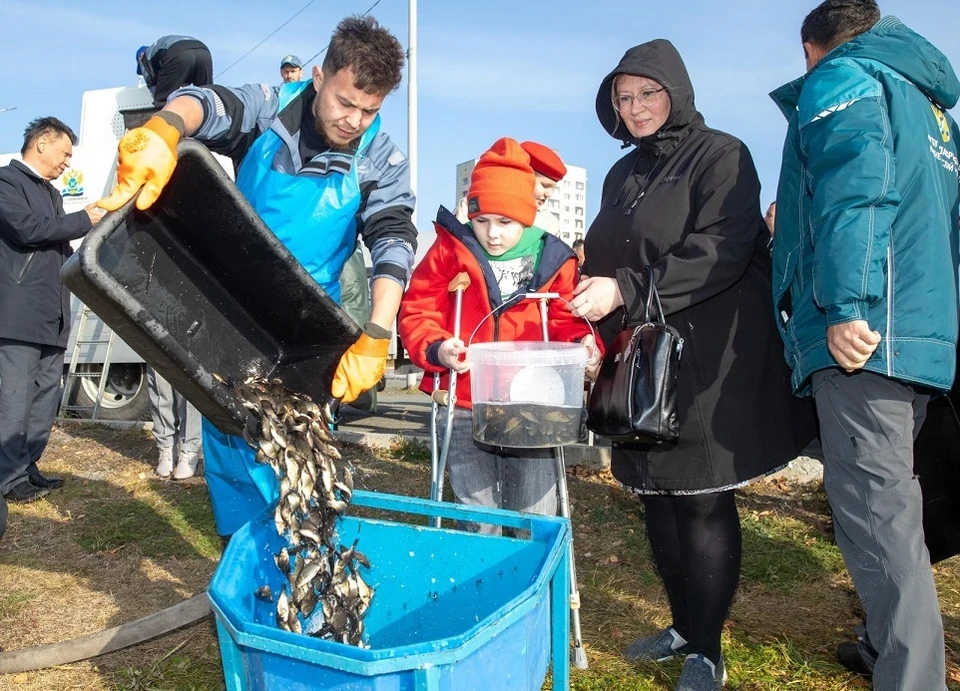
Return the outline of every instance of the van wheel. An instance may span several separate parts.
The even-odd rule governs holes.
[[[149,419],[150,407],[145,363],[119,363],[110,365],[107,382],[96,419],[120,421],[140,421]],[[67,404],[75,408],[65,411],[65,416],[86,419],[91,419],[101,379],[102,364],[78,364],[76,372],[91,375],[75,377]]]

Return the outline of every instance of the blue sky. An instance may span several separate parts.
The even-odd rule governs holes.
[[[654,38],[668,38],[678,47],[692,76],[698,107],[709,125],[730,132],[749,144],[761,175],[764,205],[774,197],[785,121],[766,94],[804,71],[798,26],[817,0],[681,0],[674,2],[583,0],[462,2],[455,0],[419,0],[419,143],[418,226],[428,232],[438,205],[453,204],[455,164],[478,155],[500,136],[538,140],[558,150],[566,161],[588,169],[588,222],[596,213],[604,174],[621,154],[619,145],[602,131],[593,109],[597,86],[627,48]],[[0,107],[18,107],[0,115],[0,153],[19,150],[24,125],[35,116],[56,115],[75,127],[79,124],[81,95],[84,90],[136,84],[134,50],[164,34],[190,34],[209,44],[218,81],[230,85],[252,82],[278,83],[279,58],[291,51],[305,60],[324,47],[335,24],[346,14],[364,12],[375,0],[317,1],[240,63],[219,76],[231,64],[308,2],[277,3],[262,0],[130,2],[98,0],[1,0],[0,5]],[[944,51],[960,71],[960,7],[955,0],[880,0],[883,13],[897,16]],[[384,103],[382,128],[406,151],[406,82]],[[407,0],[383,0],[372,13],[407,45]]]

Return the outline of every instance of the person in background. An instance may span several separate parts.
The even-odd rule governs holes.
[[[298,82],[302,79],[302,63],[297,56],[291,54],[282,58],[280,68],[280,75],[283,83]]]
[[[931,393],[948,391],[954,382],[958,331],[958,145],[960,130],[947,111],[960,100],[960,82],[948,59],[934,46],[893,17],[882,18],[875,0],[826,0],[806,15],[800,31],[808,73],[770,94],[789,121],[777,195],[777,226],[773,244],[774,304],[796,393],[815,399],[824,458],[824,485],[833,515],[836,540],[866,614],[866,626],[857,643],[841,644],[837,656],[847,667],[872,669],[873,688],[879,691],[946,690],[944,635],[938,599],[923,532],[921,487],[914,472],[913,442],[922,427]]]
[[[572,248],[578,260],[581,267],[585,261],[584,246],[584,240],[581,238],[577,238],[572,244]]]
[[[534,222],[535,226],[553,235],[559,235],[560,231],[559,217],[545,209],[546,201],[551,198],[559,182],[566,174],[567,170],[561,159],[554,151],[543,145],[532,141],[524,141],[521,146],[530,158],[530,162],[535,174],[534,198],[536,202],[538,211]],[[462,223],[466,223],[468,219],[467,200],[465,196],[458,203],[456,210],[456,218]]]
[[[775,200],[767,208],[764,218],[765,223],[771,236],[774,236],[775,232],[776,204]]]
[[[569,301],[578,276],[576,260],[564,242],[533,225],[537,207],[534,196],[535,180],[529,156],[514,139],[502,138],[483,154],[473,171],[467,196],[470,220],[465,226],[441,206],[436,223],[437,239],[414,271],[399,314],[399,330],[412,362],[426,371],[420,387],[428,396],[433,390],[433,372],[441,373],[441,388],[449,388],[450,368],[459,373],[455,411],[447,468],[457,502],[555,516],[557,511],[557,473],[553,449],[521,449],[494,447],[474,441],[468,362],[460,359],[467,351],[462,335],[474,333],[473,343],[497,341],[542,341],[543,334],[538,302],[522,299],[526,292],[555,292]],[[585,320],[574,318],[562,301],[550,301],[548,316],[550,341],[581,342],[587,347],[591,370],[599,366],[600,351]],[[454,296],[447,287],[460,272],[469,275],[470,284],[463,293],[461,334],[454,334]],[[499,525],[469,524],[465,528],[486,534],[500,534]],[[447,415],[438,416],[439,435],[445,434]],[[495,309],[499,309],[497,319],[484,319]]]
[[[160,38],[148,46],[141,46],[136,52],[137,74],[142,76],[154,99],[154,107],[161,108],[165,105],[170,94],[184,85],[205,85],[213,83],[213,66],[211,53],[206,45],[199,40],[186,36],[168,35]]]
[[[137,194],[136,208],[148,209],[157,199],[176,167],[176,146],[182,136],[190,136],[234,160],[238,187],[267,225],[333,300],[340,302],[339,275],[361,237],[373,260],[371,314],[357,340],[342,356],[332,382],[331,395],[348,404],[383,378],[394,322],[415,255],[417,233],[412,218],[415,198],[410,187],[409,161],[380,128],[379,111],[386,96],[400,85],[405,56],[398,39],[370,16],[344,18],[333,33],[322,66],[313,66],[312,80],[281,85],[279,95],[270,85],[254,84],[232,89],[218,85],[185,87],[173,93],[166,106],[144,125],[125,134],[119,145],[118,182],[110,196],[98,202],[105,208],[117,209]],[[202,427],[205,474],[219,534],[228,536],[276,500],[280,486],[270,467],[256,462],[253,450],[239,437],[223,434],[205,420]]]
[[[658,661],[685,656],[676,691],[703,691],[722,688],[726,675],[721,649],[721,632],[738,584],[742,547],[735,489],[787,465],[813,436],[813,430],[794,430],[798,417],[770,304],[770,258],[766,246],[769,237],[760,214],[760,181],[747,147],[731,135],[708,128],[694,104],[694,90],[681,56],[669,41],[659,39],[629,49],[617,67],[601,82],[596,101],[598,117],[606,132],[632,149],[612,167],[604,182],[600,210],[585,237],[585,276],[576,289],[572,313],[597,321],[601,339],[609,343],[626,324],[643,323],[649,289],[647,266],[651,267],[666,321],[685,340],[676,388],[679,440],[658,445],[613,443],[610,465],[615,478],[642,501],[651,550],[670,603],[671,625],[660,631],[632,642],[623,653],[628,659]]]
[[[346,314],[360,327],[370,319],[370,279],[368,275],[362,246],[358,243],[357,248],[345,263],[339,279],[341,294],[341,305]],[[377,393],[384,379],[378,386],[362,392],[349,406],[357,410],[376,413],[377,407]]]
[[[151,406],[151,415],[153,422],[153,433],[158,449],[159,460],[155,473],[162,478],[171,477],[175,480],[183,480],[194,476],[201,456],[201,416],[194,406],[188,401],[151,367],[148,367],[148,390]]]
[[[535,225],[547,231],[553,235],[559,235],[561,229],[558,216],[548,211],[545,204],[553,195],[558,185],[567,172],[566,167],[555,151],[541,144],[530,141],[521,142],[521,147],[529,154],[536,181],[534,194],[538,209]]]
[[[70,241],[85,236],[102,218],[105,212],[92,203],[83,210],[65,214],[62,196],[51,183],[68,169],[77,137],[67,125],[55,117],[44,117],[31,121],[25,130],[20,162],[15,160],[0,169],[0,493],[10,502],[28,502],[41,498],[64,483],[60,478],[45,477],[36,466],[48,442],[60,400],[64,355],[70,332],[70,295],[60,279],[60,269],[72,252]]]

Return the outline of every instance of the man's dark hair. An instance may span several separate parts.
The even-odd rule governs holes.
[[[801,42],[815,45],[828,51],[871,29],[881,19],[881,12],[875,0],[825,0],[807,15],[801,27]]]
[[[329,78],[344,68],[352,68],[354,75],[354,85],[365,92],[378,95],[387,95],[400,85],[405,59],[404,51],[398,39],[372,17],[350,16],[341,21],[332,35],[322,66],[324,76]]]
[[[572,249],[576,249],[581,246],[584,245],[584,241],[582,238],[578,238],[573,241],[572,245]]]
[[[78,144],[78,138],[70,127],[60,120],[54,117],[44,117],[35,119],[28,124],[24,132],[24,141],[21,151],[21,155],[25,155],[32,143],[42,136],[53,134],[68,136],[73,145]]]

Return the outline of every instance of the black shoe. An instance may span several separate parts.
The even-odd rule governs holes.
[[[49,494],[49,489],[37,487],[28,480],[23,480],[15,486],[3,496],[6,500],[16,503],[28,503],[44,497]]]
[[[54,490],[62,488],[64,484],[64,480],[60,478],[50,477],[46,477],[39,473],[34,475],[30,475],[29,478],[30,483],[39,488],[51,490]]]
[[[870,662],[876,661],[868,661],[861,650],[859,643],[855,642],[845,642],[839,644],[836,652],[837,658],[840,664],[847,669],[868,679],[872,679],[873,666]]]

